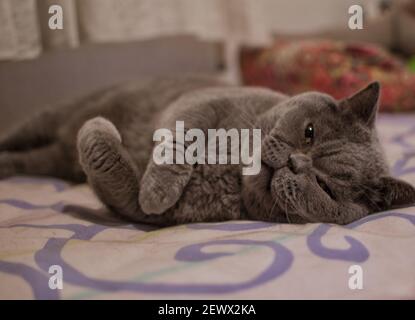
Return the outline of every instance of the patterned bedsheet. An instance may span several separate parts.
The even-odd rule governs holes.
[[[108,215],[86,185],[73,186],[59,180],[30,177],[18,177],[0,181],[0,298],[56,299],[163,298],[171,299],[238,298],[266,299],[293,298],[415,298],[415,207],[380,213],[342,227],[326,224],[289,225],[247,221],[185,225],[157,230],[149,226],[121,224]],[[393,173],[415,185],[415,115],[383,116],[379,118],[379,129]],[[63,281],[63,289],[54,289],[61,273]]]

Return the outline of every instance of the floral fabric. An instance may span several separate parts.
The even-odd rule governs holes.
[[[252,48],[245,48],[241,50],[241,71],[244,84],[264,86],[289,94],[293,94],[311,90],[316,90],[328,93],[339,99],[352,94],[372,81],[378,80],[382,86],[382,93],[380,105],[381,111],[393,112],[398,111],[415,111],[415,75],[397,58],[378,46],[360,43],[349,43],[325,40],[316,40],[314,41],[276,41],[271,47],[262,49]]]

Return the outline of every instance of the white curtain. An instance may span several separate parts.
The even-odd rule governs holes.
[[[16,58],[26,58],[35,56],[39,54],[41,50],[40,36],[40,32],[38,24],[38,18],[35,13],[36,9],[36,4],[34,0],[22,0],[18,1],[4,0],[0,0],[0,59]]]
[[[305,33],[311,30],[316,31],[337,25],[346,27],[348,17],[347,8],[352,4],[364,3],[367,8],[369,3],[376,4],[380,0],[320,0],[316,1],[304,0],[0,0],[0,59],[17,59],[35,57],[44,50],[75,47],[84,42],[108,42],[131,41],[176,34],[192,34],[205,39],[224,40],[228,44],[243,42],[253,44],[263,43],[270,39],[271,33]],[[61,5],[63,9],[63,30],[49,30],[48,25],[48,7],[53,4]]]
[[[247,11],[243,3],[253,2],[248,0],[0,0],[0,59],[21,59],[35,57],[44,50],[72,47],[76,47],[82,42],[112,42],[131,41],[178,34],[192,34],[208,39],[222,39],[229,37],[249,36],[248,20]],[[49,15],[48,9],[51,4],[57,4],[63,7],[63,30],[50,30],[48,26]]]

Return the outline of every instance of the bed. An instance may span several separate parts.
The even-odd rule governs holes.
[[[182,225],[163,229],[142,225],[124,224],[114,219],[103,208],[87,185],[71,185],[64,181],[49,178],[27,177],[14,177],[0,182],[0,299],[51,299],[234,299],[327,298],[342,299],[379,298],[406,299],[415,298],[415,206],[376,214],[345,226],[322,224],[291,225],[266,223],[255,221],[236,221]],[[415,185],[415,114],[382,115],[378,119],[379,130],[393,174]],[[56,288],[55,281],[61,270],[63,289]]]

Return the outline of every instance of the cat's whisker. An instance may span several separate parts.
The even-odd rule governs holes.
[[[276,205],[278,201],[278,200],[277,198],[274,202],[274,203],[270,211],[269,216],[271,217],[275,208]]]
[[[288,209],[288,201],[289,200],[285,199],[285,214],[288,224],[291,224],[291,222],[289,218]]]

